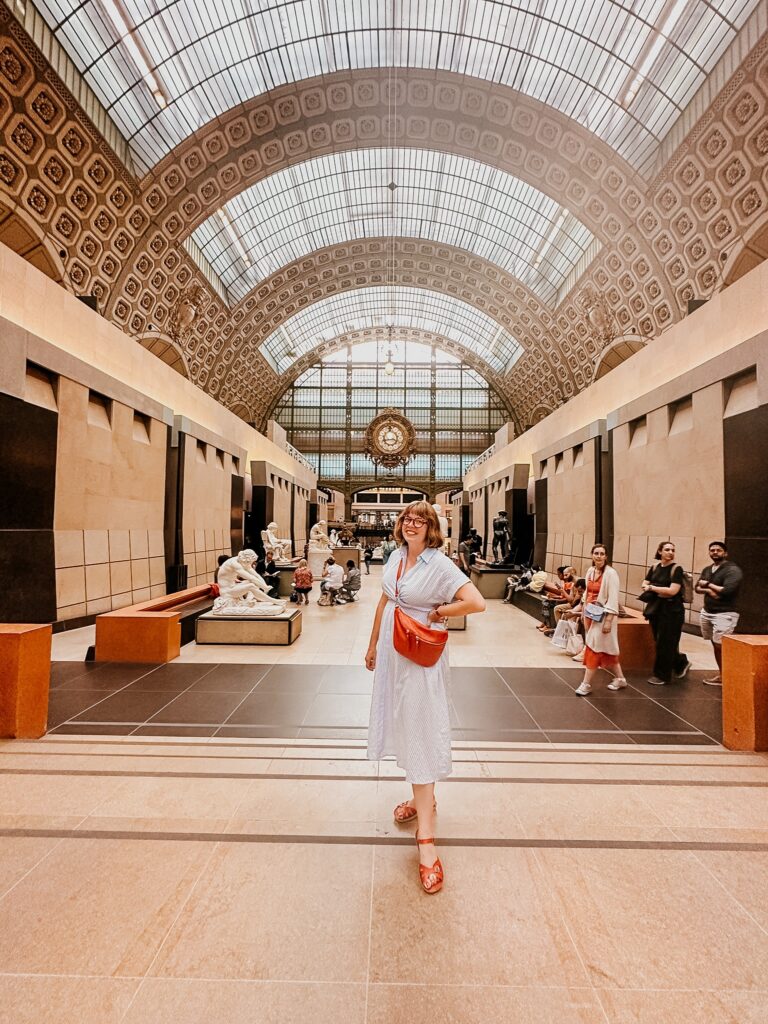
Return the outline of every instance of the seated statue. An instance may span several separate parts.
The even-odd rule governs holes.
[[[268,594],[269,586],[252,566],[257,556],[253,550],[244,549],[237,555],[226,560],[220,567],[218,573],[218,584],[221,594],[215,601],[212,611],[214,615],[278,615],[285,611],[285,601],[272,598]]]
[[[310,529],[309,542],[309,550],[326,550],[330,549],[330,540],[325,530],[326,520],[320,520]]]
[[[289,561],[291,552],[291,543],[290,539],[282,539],[277,536],[278,527],[277,523],[272,522],[267,525],[266,531],[262,531],[262,537],[265,547],[272,550],[274,558],[278,561]]]

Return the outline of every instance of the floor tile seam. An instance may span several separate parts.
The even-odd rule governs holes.
[[[170,923],[133,995],[120,1018],[120,1022],[125,1020],[129,1013],[164,946],[169,937],[187,906],[200,880],[211,862],[219,847],[219,843],[215,842],[208,856],[204,861],[197,875],[172,922]]]
[[[113,691],[107,693],[98,700],[95,701],[79,711],[78,714],[80,714],[90,710],[109,698],[125,690],[138,680],[131,680],[131,682]],[[76,724],[75,720],[75,716],[74,716],[58,724]],[[144,678],[144,676],[150,674],[151,670],[150,670],[137,678]]]
[[[214,739],[235,713],[250,696],[254,693],[261,682],[268,676],[271,669],[268,669],[260,678],[250,691],[244,695],[242,699],[230,713],[222,723],[219,723],[219,727],[210,739]]]
[[[35,870],[62,844],[66,837],[62,836],[52,844],[51,848],[48,850],[15,881],[4,891],[0,893],[0,903]]]
[[[395,847],[412,848],[413,836],[318,834],[246,833],[154,832],[106,829],[32,829],[28,828],[0,829],[0,838],[59,838],[63,840],[94,840],[136,842],[197,842],[206,844],[354,846]],[[467,849],[549,849],[647,851],[675,853],[710,852],[747,853],[768,853],[768,842],[737,842],[605,839],[582,839],[522,837],[473,837],[438,837],[439,846]],[[673,828],[665,826],[670,833]]]
[[[365,995],[363,1021],[367,1024],[368,1018],[370,986],[371,980],[371,969],[373,946],[373,926],[375,883],[376,849],[375,846],[372,851],[371,860],[370,886],[369,907],[368,944],[367,948],[365,982]]]
[[[650,701],[670,714],[694,728],[696,732],[705,735],[719,743],[722,741],[713,736],[696,727],[690,722],[677,713],[672,709],[667,707],[654,695],[641,690],[632,683],[628,683],[629,688],[640,694],[644,698]]]
[[[692,856],[702,867],[705,871],[717,884],[728,897],[731,900],[737,904],[744,913],[757,927],[764,935],[768,936],[768,929],[756,918],[752,912],[746,905],[722,880],[709,866],[706,861],[699,854],[706,851],[695,850],[691,852]],[[674,827],[672,830],[673,834],[678,835]]]
[[[546,888],[551,902],[557,909],[561,924],[571,944],[572,949],[579,963],[583,977],[586,983],[585,988],[592,993],[603,1013],[605,1024],[610,1024],[606,1012],[595,991],[592,976],[581,950],[572,932],[566,914],[566,907],[564,902],[557,892],[550,875],[545,869],[539,850],[534,848],[532,852],[532,857],[539,875],[541,884]]]
[[[294,772],[192,772],[71,769],[22,769],[0,768],[0,776],[80,777],[89,778],[151,778],[267,781],[272,780],[345,782],[352,781],[397,783],[402,784],[404,780],[401,776]],[[768,788],[768,783],[751,780],[644,779],[551,777],[453,775],[442,780],[441,784],[458,783],[484,784],[561,785],[632,786],[683,788]],[[609,763],[600,767],[612,767]]]

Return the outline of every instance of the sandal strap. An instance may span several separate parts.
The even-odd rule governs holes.
[[[430,838],[422,839],[416,839],[417,844],[423,845],[432,844],[436,843],[434,837]]]

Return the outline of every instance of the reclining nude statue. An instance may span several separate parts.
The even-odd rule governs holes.
[[[285,601],[270,597],[267,592],[269,588],[265,580],[252,568],[257,556],[253,550],[245,549],[221,564],[218,575],[218,583],[220,595],[215,601],[212,611],[213,615],[278,615],[285,611]]]

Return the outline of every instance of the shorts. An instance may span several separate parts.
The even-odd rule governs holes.
[[[702,637],[711,641],[715,644],[720,645],[724,636],[732,634],[735,630],[739,620],[739,612],[718,612],[714,613],[701,610],[700,615],[700,624]]]

